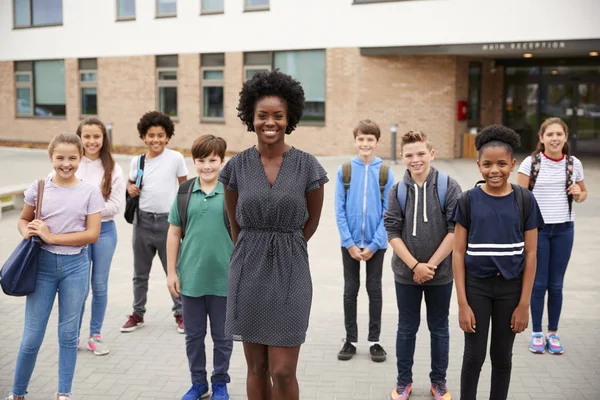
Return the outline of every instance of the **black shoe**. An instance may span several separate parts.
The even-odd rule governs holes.
[[[343,347],[338,354],[338,360],[341,360],[346,361],[352,359],[352,358],[356,353],[356,347],[349,342],[345,342]]]
[[[383,348],[378,344],[375,344],[370,347],[370,352],[372,361],[377,362],[382,362],[386,360],[386,354],[387,354]]]

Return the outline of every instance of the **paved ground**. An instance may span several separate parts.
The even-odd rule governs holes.
[[[132,333],[122,334],[118,329],[131,309],[132,285],[131,227],[120,217],[118,223],[119,240],[110,278],[108,307],[103,334],[112,351],[108,356],[98,357],[84,350],[80,350],[73,390],[79,400],[178,399],[187,390],[189,383],[183,336],[176,332],[163,272],[157,258],[152,273],[146,327]],[[336,357],[344,335],[342,305],[343,281],[338,239],[333,210],[333,185],[328,184],[321,226],[309,246],[314,286],[314,299],[307,341],[302,348],[298,371],[302,399],[340,399],[383,400],[388,398],[395,381],[395,349],[396,310],[393,277],[389,266],[384,271],[384,301],[382,343],[389,353],[388,362],[376,365],[369,360],[366,340],[368,312],[366,292],[363,285],[359,297],[359,325],[362,342],[357,356],[350,362],[339,362]],[[560,330],[566,351],[563,357],[530,354],[527,350],[529,332],[518,336],[515,347],[510,398],[514,400],[539,399],[600,399],[600,357],[597,350],[597,334],[600,330],[600,294],[598,287],[597,261],[600,257],[598,230],[600,223],[600,160],[584,159],[586,181],[592,194],[586,203],[574,206],[578,214],[575,247],[565,287],[565,301]],[[0,396],[10,391],[23,322],[24,300],[0,295]],[[29,150],[0,149],[0,186],[31,182],[49,172],[50,165],[44,152]],[[29,389],[31,400],[51,399],[57,385],[57,312],[55,308]],[[424,324],[419,334],[414,369],[415,388],[412,399],[428,399],[429,336]],[[458,400],[463,338],[457,323],[457,309],[453,298],[451,313],[451,348],[448,385]],[[465,189],[479,178],[473,160],[435,161],[436,166],[454,176]],[[17,213],[9,212],[0,221],[0,262],[4,261],[20,239],[16,229]],[[245,399],[245,364],[241,347],[236,343],[232,359],[230,391],[234,400]],[[489,398],[489,364],[485,365],[480,384],[480,399]],[[322,158],[322,162],[332,177],[343,158]],[[129,159],[119,157],[118,162],[126,169]],[[396,177],[401,176],[403,167],[393,166]],[[386,266],[390,265],[391,252],[387,251]],[[90,323],[88,313],[83,325]]]

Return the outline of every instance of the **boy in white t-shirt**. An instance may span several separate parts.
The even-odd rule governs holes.
[[[168,115],[153,110],[143,115],[137,126],[140,137],[148,147],[144,162],[141,188],[135,185],[138,172],[138,155],[131,160],[127,193],[132,197],[139,196],[139,209],[134,219],[133,231],[134,273],[133,283],[134,291],[133,312],[121,328],[121,332],[131,332],[142,326],[144,322],[145,305],[147,300],[148,282],[153,259],[157,251],[165,273],[167,272],[166,240],[169,227],[168,215],[176,195],[179,184],[187,179],[188,171],[181,153],[165,148],[168,142],[174,134],[174,125]],[[173,310],[179,333],[184,333],[181,299],[173,296]]]

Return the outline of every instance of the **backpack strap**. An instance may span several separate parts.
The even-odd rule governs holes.
[[[538,177],[541,165],[541,153],[537,153],[537,154],[531,156],[531,166],[529,180],[529,190],[532,191],[534,187]]]
[[[520,215],[520,227],[522,232],[524,232],[525,224],[526,219],[529,213],[530,207],[530,198],[529,194],[525,190],[525,189],[518,185],[510,183],[515,194],[516,200]]]
[[[443,214],[446,210],[446,197],[449,184],[449,176],[442,172],[438,171],[437,178],[436,189],[439,201],[441,208]]]
[[[139,156],[138,155],[137,166],[136,186],[141,189],[143,178],[143,173],[145,164],[145,160],[146,154],[143,154]]]
[[[177,204],[179,216],[181,223],[182,234],[181,238],[183,239],[185,235],[187,223],[187,213],[190,200],[194,184],[194,181],[198,178],[192,178],[187,180],[180,184],[177,195]]]
[[[572,155],[565,155],[566,173],[566,189],[568,189],[571,185],[575,183],[574,180],[574,163]],[[568,201],[569,212],[569,216],[571,216],[572,210],[573,201],[574,199],[572,195],[567,193]]]
[[[471,219],[470,212],[470,203],[469,194],[470,190],[467,190],[458,197],[457,201],[461,216],[463,216],[466,226],[463,227],[469,232]]]
[[[387,184],[389,176],[389,166],[385,164],[382,164],[380,168],[379,174],[379,178],[380,196],[382,203],[384,202],[384,195],[385,187]]]
[[[346,197],[349,189],[351,178],[352,168],[351,161],[349,161],[343,164],[342,165],[342,179],[344,186],[345,195]]]
[[[397,198],[403,217],[405,214],[406,210],[406,206],[408,193],[408,189],[406,183],[403,181],[399,181],[397,187]]]

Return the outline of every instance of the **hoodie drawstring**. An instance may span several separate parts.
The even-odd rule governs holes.
[[[418,209],[419,195],[418,186],[415,182],[414,186],[415,194],[414,212],[413,215],[413,227],[412,236],[416,236],[417,224],[417,213]]]
[[[412,236],[416,236],[417,230],[417,217],[418,213],[419,195],[419,187],[415,182],[414,186],[415,194],[414,210],[413,217],[413,227]],[[423,202],[423,218],[424,222],[428,222],[427,213],[427,205],[426,207],[427,199],[426,195],[427,187],[427,182],[424,182],[423,189],[424,187]]]

